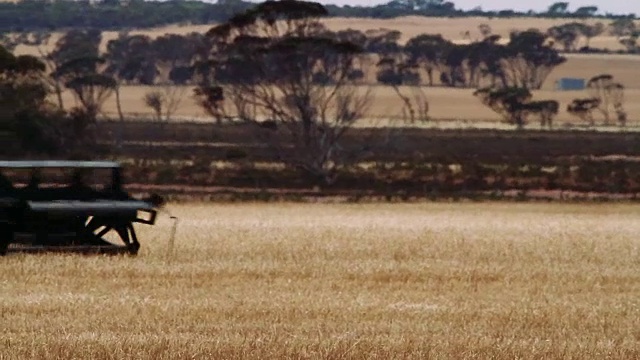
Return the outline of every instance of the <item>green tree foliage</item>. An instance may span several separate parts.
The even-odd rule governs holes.
[[[566,62],[566,58],[562,56],[547,43],[547,36],[536,30],[528,30],[521,32],[512,32],[509,43],[505,46],[502,58],[502,65],[503,71],[511,86],[516,87],[523,87],[531,89],[539,89],[554,68]]]
[[[184,35],[168,34],[153,39],[145,35],[132,35],[127,32],[121,32],[118,37],[108,42],[105,57],[107,64],[104,72],[126,84],[133,84],[152,85],[158,83],[164,84],[169,83],[184,85],[192,83],[195,72],[194,64],[201,55],[200,51],[206,47],[204,34],[192,33]]]
[[[98,134],[95,133],[95,125],[104,103],[112,94],[117,93],[117,82],[112,76],[104,72],[106,62],[104,58],[100,57],[99,46],[101,37],[100,32],[71,30],[58,41],[56,48],[50,57],[55,65],[55,68],[51,75],[60,90],[60,85],[68,89],[74,96],[80,106],[70,109],[64,128],[65,148],[80,150],[93,151],[96,145],[95,141]],[[82,48],[82,52],[77,50]]]
[[[577,117],[586,122],[592,127],[595,123],[593,113],[600,105],[600,100],[596,98],[579,98],[573,100],[567,107],[567,112],[572,115]]]
[[[476,90],[473,95],[478,97],[483,104],[502,116],[507,123],[516,125],[518,129],[524,128],[525,122],[525,110],[522,105],[531,100],[532,96],[531,92],[526,88],[518,87],[487,87]]]
[[[556,2],[549,6],[548,10],[547,10],[546,14],[552,16],[565,15],[567,12],[569,4],[568,2]]]
[[[118,79],[126,84],[138,84],[149,85],[154,84],[159,73],[157,66],[157,61],[154,50],[153,41],[149,36],[143,35],[130,35],[127,33],[120,33],[117,38],[108,42],[105,57],[107,61],[105,72]]]
[[[550,38],[561,45],[566,52],[577,51],[579,48],[579,44],[582,38],[584,38],[585,42],[584,46],[588,49],[591,39],[602,34],[605,28],[602,23],[598,23],[591,25],[579,22],[571,22],[564,24],[555,26],[548,29],[547,34]]]
[[[599,36],[604,33],[605,29],[605,27],[603,23],[599,22],[597,23],[589,26],[589,25],[582,29],[583,33],[582,33],[584,37],[585,35],[586,40],[586,44],[585,47],[588,48],[590,47],[590,42],[592,38]]]
[[[59,114],[55,112],[47,101],[49,90],[45,78],[45,65],[35,57],[26,55],[16,56],[0,45],[0,134],[4,133],[16,141],[23,150],[37,152],[51,152],[55,150],[57,139],[57,122],[60,118]],[[5,148],[3,152],[10,150]]]
[[[84,112],[91,119],[95,119],[101,110],[102,106],[107,98],[111,96],[115,90],[117,84],[113,77],[100,72],[99,67],[105,63],[104,58],[87,56],[73,59],[66,62],[57,69],[55,76],[63,81],[64,85],[72,92],[81,105]]]
[[[522,105],[525,112],[525,116],[529,117],[530,116],[538,118],[540,122],[541,128],[547,127],[552,130],[553,125],[553,121],[554,117],[558,115],[559,109],[559,102],[555,100],[540,100],[538,101],[530,101]]]
[[[64,84],[60,78],[60,73],[59,69],[68,63],[80,58],[85,58],[89,57],[96,58],[99,56],[102,33],[93,29],[85,30],[72,29],[59,38],[51,52],[42,54],[49,68],[52,72],[49,80],[56,94],[58,102],[58,107],[64,111],[64,106],[62,94]]]
[[[386,84],[417,84],[422,82],[421,73],[425,73],[426,82],[432,87],[439,81],[443,86],[479,88],[486,85],[525,86],[534,89],[539,88],[553,68],[565,60],[550,46],[547,35],[534,31],[517,32],[511,35],[510,43],[503,44],[499,36],[487,34],[484,39],[468,44],[454,44],[437,35],[423,34],[410,39],[403,47],[399,42],[402,35],[399,31],[386,29],[369,30],[365,33],[351,29],[334,32],[319,28],[318,32],[337,41],[355,44],[374,56],[356,58],[348,79],[362,81],[370,66],[378,64],[378,80]],[[103,74],[111,76],[120,83],[150,85],[170,83],[180,85],[194,84],[210,76],[205,73],[212,68],[203,59],[210,58],[206,50],[210,45],[211,38],[195,33],[183,35],[169,34],[153,38],[143,35],[133,35],[125,30],[119,33],[118,38],[108,41]],[[97,56],[101,37],[100,30],[70,30],[57,42],[54,51],[47,56],[50,68],[54,69],[77,56]],[[255,76],[254,69],[239,61],[228,61],[217,66],[215,73],[215,81],[221,84],[250,81]],[[317,72],[314,76],[314,82],[327,83],[331,80],[324,72]],[[388,63],[388,59],[413,71],[405,71],[402,76]],[[54,76],[54,85],[62,108],[61,90],[64,85]],[[590,26],[577,28],[586,33]]]
[[[434,86],[434,72],[441,66],[441,60],[453,44],[446,40],[439,34],[437,35],[423,34],[410,39],[406,44],[404,48],[405,52],[408,53],[410,63],[415,64],[419,67],[423,68],[427,73],[429,85]]]
[[[219,0],[215,2],[195,1],[153,1],[131,0],[124,1],[106,0],[97,2],[83,1],[66,1],[23,0],[16,2],[0,2],[0,31],[15,32],[38,30],[55,30],[90,27],[102,30],[120,30],[124,28],[147,28],[179,23],[206,24],[225,22],[235,15],[252,7],[254,3],[244,0]],[[596,15],[597,8],[590,6],[581,7],[573,13],[567,11],[568,2],[557,2],[541,13],[527,11],[501,10],[484,11],[479,8],[467,11],[456,9],[453,2],[438,0],[392,0],[387,3],[373,6],[346,6],[326,5],[328,16],[378,18],[389,18],[414,15],[439,17],[446,16],[523,17],[537,17],[541,16],[582,18],[595,16],[620,18],[620,15]]]
[[[381,28],[383,29],[369,30],[365,33],[366,39],[364,50],[370,53],[375,53],[385,57],[398,53],[401,49],[398,43],[402,35],[401,31],[387,29]]]
[[[407,85],[415,86],[420,84],[420,76],[417,70],[417,63],[412,63],[403,57],[401,53],[395,56],[389,56],[381,58],[378,63],[377,81],[382,84],[394,86]]]
[[[587,18],[594,17],[598,11],[598,7],[596,6],[583,6],[578,8],[577,8],[574,13],[575,18],[576,17],[583,18]]]
[[[148,2],[139,0],[135,0],[123,2],[110,1],[94,3],[82,1],[56,1],[52,2],[41,0],[24,0],[16,3],[10,2],[0,2],[0,30],[19,31],[38,29],[60,29],[92,27],[103,30],[110,30],[135,27],[140,28],[147,28],[176,23],[187,22],[202,24],[224,21],[234,14],[250,7],[252,3],[245,1],[222,1],[214,4],[205,2],[191,1]]]
[[[588,31],[584,30],[589,26],[582,23],[574,22],[564,24],[551,27],[547,31],[547,35],[553,39],[556,42],[562,45],[563,49],[568,52],[575,51],[577,50],[577,45],[580,38]]]
[[[98,57],[100,52],[99,48],[102,39],[102,35],[101,31],[93,29],[75,29],[67,32],[56,42],[54,50],[50,53],[49,57],[59,66],[67,62],[77,58],[88,57]]]
[[[620,38],[628,36],[632,36],[637,30],[634,17],[625,17],[616,20],[611,23],[609,27],[611,34]]]
[[[506,123],[516,125],[517,129],[522,129],[527,124],[529,117],[534,116],[539,118],[542,127],[552,127],[553,119],[558,113],[559,109],[559,103],[554,100],[544,100],[532,101],[532,95],[529,89],[521,87],[485,87],[475,91],[474,94],[483,104],[502,116]]]
[[[631,53],[635,53],[639,52],[638,40],[640,37],[640,31],[636,31],[631,34],[631,35],[623,37],[619,39],[620,44],[621,44],[626,48],[627,52]]]
[[[439,35],[422,34],[408,40],[405,46],[396,52],[378,53],[382,60],[378,64],[379,69],[378,78],[381,82],[399,84],[412,82],[415,77],[402,79],[394,68],[402,64],[405,68],[420,69],[426,72],[429,85],[434,85],[435,73],[440,72],[440,83],[445,86],[478,88],[483,86],[524,87],[531,89],[539,89],[553,69],[566,61],[549,43],[547,35],[535,30],[511,33],[510,41],[506,44],[501,44],[499,35],[490,35],[482,40],[466,44],[454,44],[444,39]],[[393,66],[389,63],[389,59],[393,59]]]

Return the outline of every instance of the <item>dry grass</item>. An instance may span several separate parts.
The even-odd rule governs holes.
[[[467,204],[334,205],[330,204],[173,205],[170,209],[181,218],[175,255],[168,262],[165,255],[170,221],[163,217],[156,227],[142,231],[143,248],[138,258],[111,258],[64,256],[10,256],[0,260],[2,291],[0,310],[3,332],[0,341],[3,359],[49,358],[125,358],[148,359],[198,358],[235,359],[347,359],[431,358],[578,359],[633,358],[640,356],[638,302],[640,295],[640,270],[639,209],[631,205]]]

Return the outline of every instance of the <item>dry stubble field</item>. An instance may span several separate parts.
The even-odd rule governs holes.
[[[143,249],[137,258],[61,256],[10,256],[0,260],[0,318],[3,326],[0,344],[2,359],[51,358],[114,358],[159,359],[192,358],[244,359],[337,359],[442,358],[569,359],[638,358],[640,354],[640,225],[637,205],[459,204],[285,204],[172,205],[168,208],[181,219],[174,256],[166,257],[170,220],[164,215],[157,226],[143,230]]]

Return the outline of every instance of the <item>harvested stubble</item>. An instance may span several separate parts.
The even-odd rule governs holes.
[[[167,258],[167,239],[172,222],[164,216],[156,227],[142,231],[143,249],[138,258],[113,258],[69,256],[11,256],[0,260],[1,281],[0,316],[3,325],[0,358],[14,359],[37,358],[149,358],[283,359],[496,358],[637,358],[640,354],[640,295],[640,227],[638,207],[633,205],[443,204],[365,204],[361,205],[307,204],[173,205],[169,209],[181,218],[174,255]]]

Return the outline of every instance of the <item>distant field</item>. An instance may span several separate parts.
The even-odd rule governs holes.
[[[402,36],[399,42],[403,43],[412,37],[425,33],[434,34],[440,34],[447,39],[458,42],[481,39],[481,35],[477,27],[482,24],[487,24],[491,27],[494,34],[498,34],[506,38],[512,30],[523,30],[534,28],[544,31],[550,27],[576,21],[575,19],[501,18],[492,19],[479,17],[455,18],[438,18],[410,16],[391,19],[339,18],[330,18],[322,20],[331,30],[342,30],[350,28],[363,31],[379,29],[383,28],[402,31]],[[193,32],[207,32],[214,24],[208,25],[172,25],[152,29],[132,30],[131,34],[144,34],[154,37],[168,33],[181,34],[187,34]],[[591,46],[599,48],[607,48],[611,50],[617,50],[623,48],[615,37],[604,34],[591,40]],[[117,37],[118,31],[105,31],[103,35],[105,47],[108,41]],[[589,24],[600,22],[606,25],[610,23],[610,20],[589,19],[584,21]],[[58,38],[59,34],[53,34],[52,43]],[[465,35],[469,31],[469,38]],[[29,51],[27,48],[20,51]]]
[[[499,116],[481,104],[478,99],[474,97],[472,89],[452,89],[439,87],[431,88],[425,86],[423,90],[429,102],[430,108],[430,116],[435,120],[500,121]],[[374,122],[378,119],[400,118],[402,111],[402,102],[391,88],[383,86],[373,86],[374,101],[366,116]],[[124,112],[134,116],[150,117],[152,111],[145,106],[143,100],[144,94],[154,89],[148,87],[138,86],[124,87],[121,91],[121,99]],[[536,99],[555,99],[561,102],[561,112],[555,122],[559,125],[563,123],[582,124],[579,120],[569,115],[565,110],[568,103],[574,98],[588,96],[584,91],[560,92],[551,90],[544,90],[533,93]],[[196,103],[192,97],[192,88],[186,88],[182,102],[178,111],[175,115],[175,120],[181,119],[211,121]],[[627,89],[626,94],[626,108],[629,114],[629,125],[637,125],[640,120],[640,89]],[[116,116],[116,108],[115,97],[110,97],[105,105],[104,110],[110,116]],[[70,93],[65,93],[65,101],[67,106],[73,104],[74,100]],[[403,91],[410,95],[410,89],[405,87]]]
[[[479,37],[478,25],[485,23],[490,25],[495,33],[508,36],[509,31],[516,29],[538,28],[543,29],[556,25],[573,21],[572,19],[535,19],[525,18],[503,19],[471,18],[436,18],[404,17],[390,20],[333,18],[324,21],[333,30],[352,28],[362,30],[385,28],[401,30],[403,34],[402,41],[422,33],[440,33],[447,38],[454,41],[468,41],[462,34],[468,30],[472,39]],[[547,80],[542,91],[536,93],[537,98],[547,98],[559,100],[563,111],[558,118],[558,123],[576,121],[563,110],[573,98],[586,96],[586,92],[557,92],[553,90],[555,81],[562,77],[577,77],[588,78],[603,73],[610,73],[628,88],[626,95],[626,107],[631,122],[640,121],[640,77],[638,71],[640,64],[640,56],[624,55],[572,55],[566,56],[570,59],[554,71]],[[430,114],[434,119],[485,120],[498,120],[497,115],[485,108],[472,95],[473,89],[424,88],[430,104]],[[401,103],[391,89],[383,87],[375,87],[376,101],[369,114],[370,118],[385,118],[397,116],[401,113]],[[151,112],[143,105],[142,98],[149,89],[144,87],[125,87],[122,92],[123,110],[131,114],[147,116]],[[149,30],[137,30],[131,32],[157,36],[168,33],[206,32],[212,25],[186,26],[175,25]],[[201,117],[205,114],[190,98],[186,98],[176,116],[183,118]],[[596,47],[616,49],[620,47],[616,39],[609,36],[601,36],[591,40],[591,45]],[[37,49],[21,46],[16,50],[20,53],[38,54]],[[105,108],[106,113],[115,114],[115,102],[111,98]],[[109,39],[117,37],[117,32],[104,32],[104,47]],[[70,94],[66,94],[67,102],[73,101]],[[53,36],[51,44],[55,42],[57,34]],[[370,72],[369,79],[373,79],[374,75]],[[192,91],[186,91],[189,97]]]
[[[634,205],[458,204],[394,204],[349,205],[281,204],[206,205],[190,204],[168,206],[180,219],[173,257],[166,257],[171,221],[163,213],[156,228],[141,228],[142,249],[138,258],[62,256],[10,256],[0,259],[2,294],[0,305],[2,359],[104,359],[108,358],[163,359],[187,358],[194,359],[488,359],[631,359],[640,357],[638,302],[640,284],[638,207]]]
[[[470,40],[477,40],[482,38],[478,28],[479,24],[487,24],[492,28],[492,32],[507,38],[512,30],[526,30],[532,28],[544,30],[554,26],[576,21],[575,19],[549,19],[527,18],[496,18],[492,19],[479,17],[455,18],[429,18],[412,16],[393,19],[367,19],[333,18],[324,21],[330,29],[337,30],[351,28],[363,31],[371,29],[386,28],[401,31],[403,35],[400,41],[405,41],[417,35],[424,33],[441,34],[444,38],[454,41],[468,41],[465,32],[469,32]],[[612,50],[621,48],[616,39],[609,36],[604,36],[592,39],[591,45],[597,47],[608,48]],[[591,19],[584,22],[591,24],[601,22],[606,25],[611,22],[607,20],[600,21]]]

